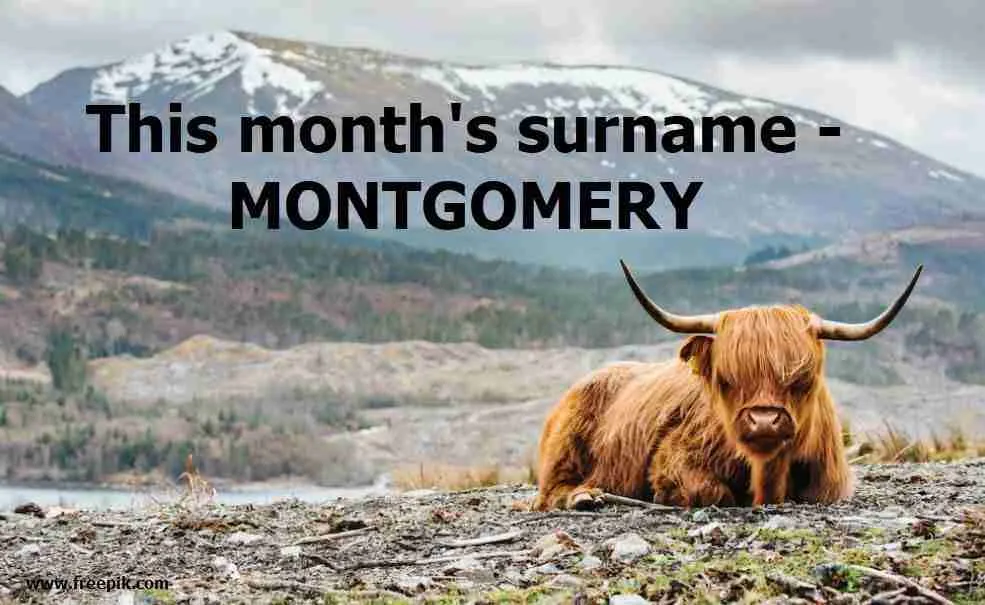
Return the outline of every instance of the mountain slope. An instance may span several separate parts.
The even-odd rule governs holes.
[[[0,149],[5,148],[21,154],[26,154],[55,164],[82,165],[87,163],[86,155],[76,143],[76,139],[58,116],[35,111],[22,100],[0,86]]]
[[[0,220],[8,228],[20,223],[36,229],[54,230],[61,228],[93,230],[128,237],[146,237],[155,224],[182,220],[218,224],[221,217],[219,213],[169,193],[153,189],[132,181],[90,173],[80,169],[46,164],[0,147]]]

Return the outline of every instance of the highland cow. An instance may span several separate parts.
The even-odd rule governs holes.
[[[853,477],[846,457],[840,421],[824,378],[825,340],[860,341],[878,334],[892,322],[908,300],[923,268],[919,267],[903,294],[879,316],[862,324],[848,324],[826,320],[799,306],[752,307],[699,316],[680,316],[661,309],[643,291],[624,262],[625,277],[640,304],[657,323],[675,332],[690,334],[680,347],[677,359],[659,363],[623,362],[595,371],[567,390],[546,419],[539,447],[537,510],[596,507],[603,492],[682,507],[766,505],[785,502],[832,503],[852,495]]]

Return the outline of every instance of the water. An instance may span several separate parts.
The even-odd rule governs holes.
[[[177,496],[173,493],[136,490],[94,488],[90,489],[71,487],[25,487],[0,484],[0,511],[9,511],[19,505],[32,502],[46,508],[54,506],[90,510],[135,508],[158,502],[174,501]],[[339,498],[355,498],[386,493],[386,488],[380,484],[372,486],[341,488],[322,487],[310,485],[296,485],[222,489],[217,491],[214,502],[226,504],[264,504],[283,499],[295,498],[302,501],[313,503],[331,502]]]

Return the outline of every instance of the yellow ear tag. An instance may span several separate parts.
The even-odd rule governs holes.
[[[696,357],[692,357],[688,360],[687,364],[694,375],[700,376],[701,372],[700,373],[700,368]]]

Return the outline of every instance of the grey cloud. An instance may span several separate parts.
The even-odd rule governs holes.
[[[656,2],[635,2],[628,15],[625,11],[612,11],[613,30],[636,40],[643,39],[651,33],[676,43],[725,50],[736,53],[754,53],[768,55],[811,54],[860,59],[889,59],[902,49],[913,47],[985,67],[985,45],[982,41],[981,28],[985,21],[985,4],[979,0],[901,0],[897,1],[863,0],[709,0],[687,4],[664,0]]]
[[[5,55],[39,59],[41,71],[60,61],[107,62],[200,30],[237,29],[340,45],[365,45],[418,55],[474,61],[540,58],[555,44],[576,44],[590,19],[594,35],[634,62],[652,64],[685,48],[690,55],[708,52],[790,59],[799,55],[819,55],[852,59],[889,60],[902,49],[924,52],[941,66],[973,75],[985,73],[985,45],[980,29],[985,20],[985,3],[978,0],[899,1],[857,0],[612,0],[602,3],[595,0],[405,0],[300,0],[289,4],[274,0],[193,3],[189,1],[81,0],[0,0],[5,17],[0,27],[0,45]]]

